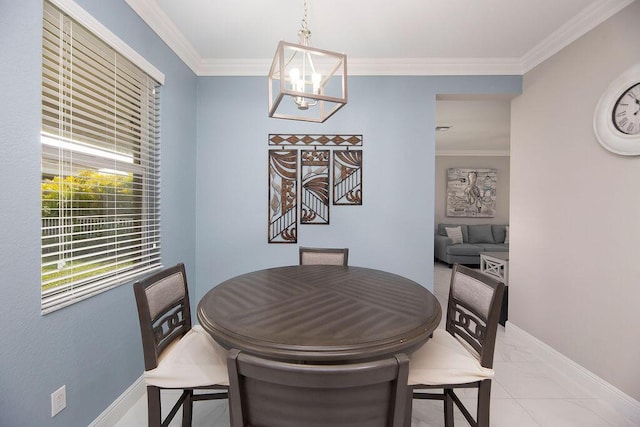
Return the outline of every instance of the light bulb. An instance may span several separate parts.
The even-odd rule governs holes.
[[[294,90],[299,91],[300,81],[300,70],[297,68],[292,68],[290,71],[290,78],[293,91]]]
[[[312,77],[313,89],[313,93],[315,94],[319,94],[320,90],[320,85],[322,77],[319,73],[313,73]]]

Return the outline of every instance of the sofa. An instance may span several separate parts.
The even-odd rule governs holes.
[[[450,265],[457,263],[471,265],[480,265],[480,254],[483,252],[509,252],[509,242],[508,225],[504,224],[446,224],[440,223],[435,231],[435,246],[434,251],[435,259],[446,263]],[[461,230],[462,237],[462,241],[460,244],[458,234]],[[460,230],[456,229],[460,226]]]

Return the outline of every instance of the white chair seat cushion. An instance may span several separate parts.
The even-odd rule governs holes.
[[[494,370],[482,367],[477,359],[454,337],[443,329],[437,329],[433,332],[433,336],[423,346],[410,355],[408,385],[421,385],[462,384],[494,377]]]
[[[196,325],[183,337],[164,352],[161,357],[158,366],[154,369],[144,372],[146,384],[166,388],[187,388],[214,385],[229,385],[226,360],[228,351],[221,346],[200,326]]]

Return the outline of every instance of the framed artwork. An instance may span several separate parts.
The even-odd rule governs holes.
[[[363,200],[362,181],[363,136],[351,134],[333,135],[299,134],[269,134],[268,167],[268,243],[297,243],[298,239],[299,225],[329,225],[331,205],[355,206],[362,205]]]
[[[362,205],[362,150],[333,150],[333,205]]]
[[[330,150],[300,150],[301,161],[300,176],[301,187],[300,220],[300,224],[329,224],[329,187],[329,174]]]
[[[268,194],[269,206],[268,243],[297,243],[297,202],[298,150],[269,150],[268,156],[269,160],[269,166],[268,170],[269,178],[268,182],[269,188]]]
[[[496,212],[496,193],[497,175],[495,169],[450,168],[447,171],[447,190],[446,213],[446,217],[494,217]]]

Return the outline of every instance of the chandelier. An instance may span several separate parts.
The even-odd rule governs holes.
[[[294,120],[316,122],[324,122],[347,103],[347,84],[346,55],[312,47],[310,42],[311,32],[308,28],[307,21],[307,0],[304,0],[304,16],[301,27],[298,33],[298,44],[280,41],[269,72],[269,117]]]

